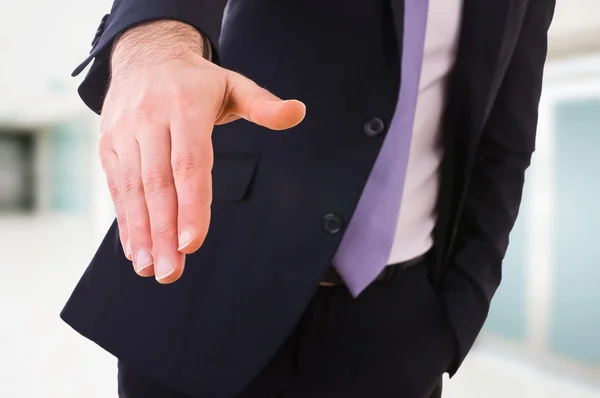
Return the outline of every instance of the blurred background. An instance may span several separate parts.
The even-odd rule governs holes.
[[[72,69],[85,57],[99,20],[110,8],[111,0],[27,0],[17,1],[0,0],[0,210],[0,398],[96,398],[116,397],[115,359],[74,333],[57,316],[111,221],[112,207],[97,156],[98,118],[85,108],[75,92],[79,80],[68,77]],[[538,149],[528,175],[525,198],[504,267],[504,278],[482,335],[458,375],[446,383],[445,398],[585,398],[600,397],[600,214],[597,203],[600,191],[600,0],[558,0],[556,14],[550,34],[551,44],[540,111]]]

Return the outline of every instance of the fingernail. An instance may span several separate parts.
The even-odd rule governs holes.
[[[135,269],[138,273],[147,268],[153,264],[153,259],[151,254],[148,250],[144,249],[140,249],[137,253],[136,260],[134,265]]]
[[[130,241],[128,240],[126,244],[125,253],[127,259],[131,261],[132,259],[131,252]]]
[[[174,266],[173,262],[166,258],[160,257],[155,265],[155,271],[156,279],[159,281],[171,275],[174,271]]]
[[[184,249],[191,244],[194,238],[194,237],[191,231],[187,229],[184,229],[181,233],[179,237],[179,245],[178,250],[180,250]]]

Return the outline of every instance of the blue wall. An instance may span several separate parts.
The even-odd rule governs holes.
[[[555,112],[555,123],[557,127],[555,138],[555,157],[556,161],[555,192],[554,248],[553,291],[550,342],[552,350],[559,354],[594,365],[600,365],[600,98],[593,100],[564,102],[557,105]]]

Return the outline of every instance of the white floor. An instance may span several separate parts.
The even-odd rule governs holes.
[[[88,221],[70,218],[22,218],[0,218],[0,398],[116,398],[115,361],[111,357],[79,336],[60,321],[58,314],[98,243]],[[550,376],[525,363],[499,357],[482,347],[471,354],[456,377],[446,383],[444,396],[448,398],[600,398],[600,382],[594,386],[556,376]]]

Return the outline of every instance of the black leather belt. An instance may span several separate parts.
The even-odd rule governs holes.
[[[426,257],[425,254],[407,261],[386,266],[379,275],[375,278],[374,282],[385,282],[393,280],[397,276],[403,273],[407,269],[416,265],[424,261]],[[332,265],[326,270],[325,274],[320,283],[320,287],[329,287],[342,286],[345,284]]]

